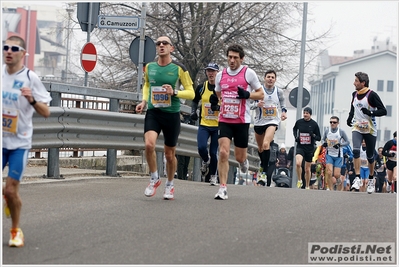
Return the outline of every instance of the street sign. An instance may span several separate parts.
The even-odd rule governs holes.
[[[100,3],[96,3],[92,2],[93,3],[84,2],[80,2],[82,3],[77,3],[77,18],[83,32],[88,32],[88,24],[91,24],[90,28],[90,32],[92,32],[95,27],[96,26],[100,8]],[[91,21],[89,23],[89,19],[90,17]]]
[[[154,60],[156,55],[156,47],[154,42],[150,37],[146,36],[145,35],[144,48],[144,52],[143,63],[148,63]],[[140,37],[136,37],[132,42],[129,48],[129,54],[132,61],[137,67],[139,64],[138,60],[139,56],[139,49]]]
[[[139,17],[135,16],[111,16],[99,15],[98,18],[99,23],[98,24],[98,28],[119,29],[126,29],[135,30],[139,29],[139,21],[140,23]]]
[[[93,43],[89,42],[83,46],[81,53],[81,65],[83,69],[87,72],[90,72],[95,68],[97,60],[97,54],[96,49]]]
[[[298,87],[295,87],[289,94],[289,100],[290,104],[296,108],[297,108],[297,101],[298,91]],[[303,88],[303,95],[302,102],[302,106],[301,108],[305,107],[310,101],[310,95],[309,91],[305,88]]]

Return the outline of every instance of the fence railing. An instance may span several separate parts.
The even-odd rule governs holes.
[[[117,176],[116,155],[116,150],[144,150],[144,115],[124,113],[119,112],[120,101],[130,100],[141,102],[141,94],[104,89],[92,88],[62,84],[44,83],[53,99],[50,105],[51,116],[47,119],[35,114],[33,120],[33,149],[48,148],[48,157],[47,176],[56,178],[60,177],[59,168],[59,150],[69,148],[92,149],[107,149],[107,159],[106,174],[110,176]],[[182,123],[176,151],[177,155],[189,156],[194,158],[193,179],[200,181],[199,165],[201,161],[197,151],[197,133],[198,127]],[[95,96],[109,99],[109,111],[65,107],[61,107],[62,93],[67,94],[82,94],[86,96]],[[248,156],[251,170],[256,170],[259,165],[259,158],[257,152],[257,146],[249,143]],[[163,134],[161,133],[156,144],[157,158],[159,173],[163,173]],[[229,163],[231,168],[237,167],[239,163],[235,161],[233,148],[231,148]],[[182,105],[182,110],[190,111],[190,107]]]

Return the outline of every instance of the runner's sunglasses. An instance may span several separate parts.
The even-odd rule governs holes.
[[[163,40],[165,41],[158,41],[156,42],[156,46],[160,46],[161,44],[166,45],[170,44],[171,45],[171,43],[168,43],[170,42]]]
[[[25,49],[19,46],[15,45],[11,46],[7,45],[4,45],[3,48],[3,50],[7,52],[11,47],[11,51],[14,52],[24,51]]]

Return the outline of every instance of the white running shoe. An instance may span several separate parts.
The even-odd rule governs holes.
[[[228,199],[227,191],[227,187],[219,187],[218,193],[215,195],[215,199],[226,200]]]
[[[157,187],[161,184],[161,180],[160,179],[152,180],[151,178],[150,183],[146,188],[144,194],[146,195],[144,196],[150,197],[154,196],[156,192]]]
[[[247,158],[244,162],[239,164],[240,165],[240,169],[242,173],[247,173],[249,167],[249,163]]]
[[[359,190],[360,188],[360,179],[357,177],[356,177],[353,182],[353,185],[352,183],[351,189],[354,189]]]
[[[375,188],[373,179],[369,179],[367,187],[367,193],[371,194],[372,193],[375,191]]]
[[[20,247],[24,246],[24,236],[22,230],[19,228],[13,228],[10,230],[10,234],[9,245],[11,247]]]
[[[210,185],[212,186],[216,186],[217,184],[217,175],[211,175],[210,180]]]
[[[165,188],[164,194],[163,197],[165,200],[173,200],[174,198],[174,186],[172,185],[167,185]]]

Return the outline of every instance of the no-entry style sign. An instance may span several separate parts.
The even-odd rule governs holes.
[[[93,43],[89,42],[83,46],[81,54],[81,65],[83,69],[87,72],[90,72],[95,68],[97,60],[97,54],[96,49]]]

